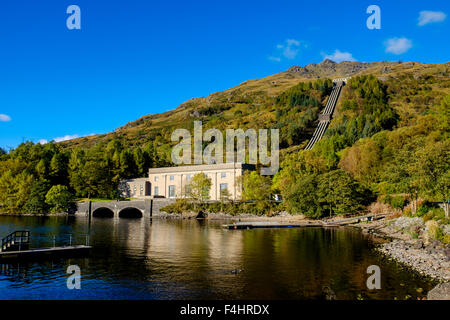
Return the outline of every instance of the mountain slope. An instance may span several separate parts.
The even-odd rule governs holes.
[[[336,78],[370,74],[374,75],[388,86],[389,103],[397,112],[400,116],[399,125],[407,125],[414,121],[414,117],[426,111],[428,106],[438,103],[441,98],[450,92],[449,77],[450,64],[427,64],[412,62],[376,62],[372,63],[350,62],[336,63],[327,59],[318,64],[310,64],[304,67],[294,66],[283,72],[259,79],[248,80],[233,88],[204,97],[194,98],[183,103],[175,109],[164,113],[144,116],[137,120],[126,124],[110,133],[75,139],[63,143],[67,148],[80,147],[84,148],[100,143],[118,139],[130,146],[141,146],[154,141],[157,145],[170,144],[170,135],[175,128],[192,128],[194,120],[202,120],[205,128],[213,127],[219,129],[232,128],[272,128],[277,126],[277,110],[283,108],[276,104],[277,97],[287,90],[302,82],[307,82],[322,78]],[[301,141],[306,142],[314,124],[309,120]],[[298,110],[290,115],[291,119],[296,119],[304,117],[307,110]],[[324,101],[319,101],[319,109],[326,101],[326,96]],[[319,110],[315,110],[310,116],[315,116]],[[285,145],[281,147],[292,147],[299,149],[292,145]],[[282,134],[286,128],[281,127]],[[297,146],[305,143],[296,143]]]

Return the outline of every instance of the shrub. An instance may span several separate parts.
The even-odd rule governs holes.
[[[368,208],[369,212],[373,214],[380,214],[387,213],[391,211],[392,211],[390,206],[388,204],[377,201],[378,202],[373,202]]]
[[[430,207],[428,202],[424,202],[423,204],[419,205],[416,214],[417,216],[421,217],[423,216],[430,211],[431,207]]]
[[[442,239],[442,242],[446,244],[450,244],[450,235],[444,235]]]
[[[429,239],[438,239],[439,235],[439,229],[440,231],[439,225],[436,221],[432,220],[426,222],[426,235],[428,238]]]
[[[45,202],[52,207],[51,212],[67,212],[70,208],[73,202],[73,198],[67,187],[62,185],[57,185],[52,187],[47,193],[45,197]]]

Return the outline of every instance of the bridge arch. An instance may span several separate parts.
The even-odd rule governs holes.
[[[95,217],[110,218],[114,217],[114,211],[109,208],[105,207],[100,207],[96,209],[95,209],[92,214],[94,218]]]
[[[118,216],[121,218],[142,218],[143,216],[143,214],[141,210],[137,208],[133,207],[127,207],[120,210]]]

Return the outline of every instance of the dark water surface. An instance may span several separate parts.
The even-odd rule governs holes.
[[[424,296],[432,286],[430,282],[414,273],[384,259],[373,250],[374,244],[357,230],[349,228],[341,229],[325,229],[319,228],[289,229],[225,230],[220,227],[226,221],[216,221],[104,218],[93,218],[89,224],[87,218],[61,217],[4,217],[0,218],[0,236],[5,236],[12,230],[27,229],[31,231],[32,247],[52,246],[52,236],[56,236],[56,245],[69,244],[69,234],[73,235],[73,244],[84,244],[87,233],[94,248],[89,257],[81,258],[60,258],[35,262],[23,262],[0,265],[0,299],[322,299],[325,286],[331,288],[339,299],[403,299],[409,295],[413,299]],[[368,290],[366,286],[367,275],[366,270],[369,265],[378,265],[381,269],[381,290]],[[81,269],[81,290],[67,290],[67,266],[77,264]]]

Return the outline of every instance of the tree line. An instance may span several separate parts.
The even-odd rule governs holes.
[[[132,148],[125,146],[120,140],[112,140],[107,143],[100,143],[88,149],[79,148],[69,149],[53,142],[43,144],[28,142],[23,143],[8,153],[4,151],[0,152],[0,211],[8,213],[37,213],[60,212],[68,210],[75,199],[86,198],[97,198],[114,199],[118,198],[118,183],[122,179],[145,177],[150,167],[167,165],[166,160],[158,161],[157,150],[153,143],[149,142],[145,146]]]

